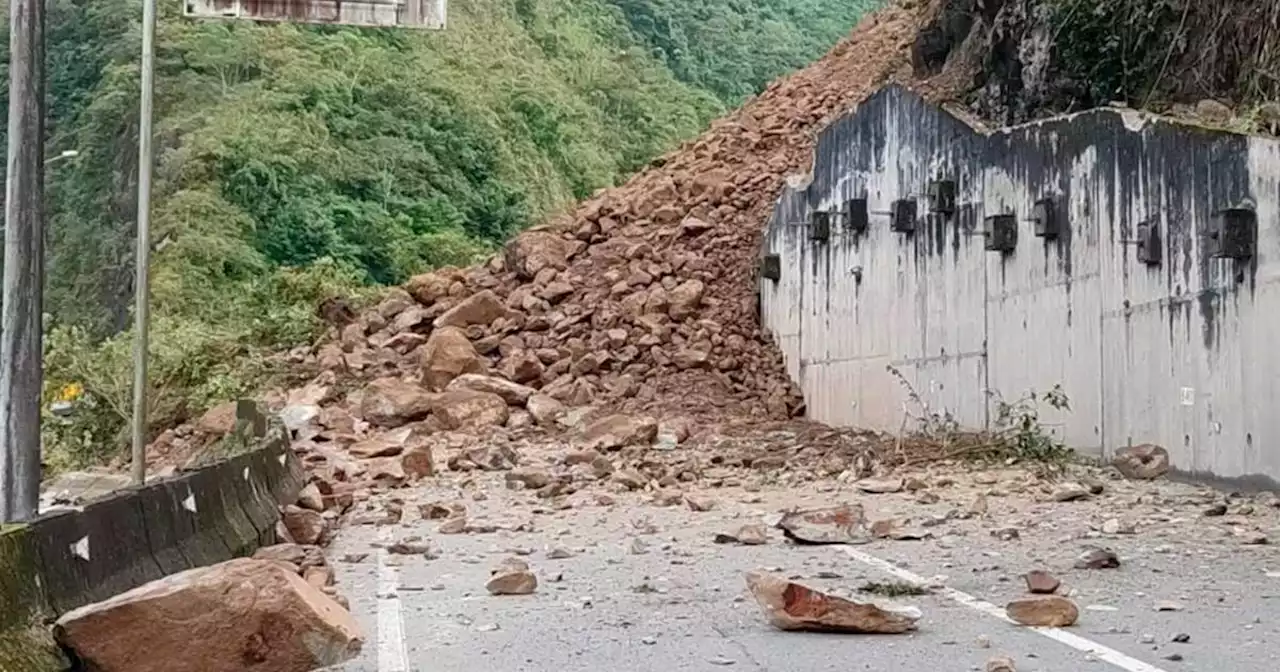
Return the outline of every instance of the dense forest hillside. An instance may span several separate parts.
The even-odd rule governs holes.
[[[157,55],[157,158],[154,213],[153,334],[154,421],[160,427],[258,386],[273,367],[267,355],[310,340],[319,326],[314,309],[320,297],[395,282],[433,266],[467,263],[518,230],[626,176],[777,76],[817,58],[877,2],[869,0],[452,0],[448,31],[426,32],[184,21],[177,3],[162,2]],[[58,464],[98,457],[119,447],[128,412],[135,197],[140,3],[135,0],[50,0],[50,157],[74,149],[79,156],[51,162],[47,363],[50,398],[71,386],[86,393],[74,421],[48,423],[47,454]]]

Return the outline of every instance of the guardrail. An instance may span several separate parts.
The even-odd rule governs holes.
[[[250,554],[260,546],[275,543],[279,506],[295,502],[304,481],[302,465],[289,447],[285,429],[264,430],[259,446],[251,451],[175,477],[117,491],[76,510],[47,514],[28,524],[0,529],[0,672],[42,672],[67,669],[68,663],[53,640],[48,624],[65,611],[102,600],[173,573]]]

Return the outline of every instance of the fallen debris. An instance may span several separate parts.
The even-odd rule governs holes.
[[[1033,570],[1026,573],[1023,577],[1029,592],[1035,594],[1050,594],[1055,593],[1061,584],[1060,580],[1043,570]]]
[[[870,478],[860,480],[853,485],[864,493],[875,494],[883,494],[896,493],[902,491],[904,487],[904,479],[881,479]]]
[[[1016,599],[1007,605],[1006,612],[1010,619],[1021,625],[1037,627],[1065,627],[1073,625],[1079,620],[1079,610],[1075,603],[1067,598],[1055,595],[1038,595]]]
[[[1169,454],[1163,447],[1153,444],[1141,444],[1119,451],[1111,464],[1126,478],[1137,480],[1151,480],[1166,475],[1170,468]]]
[[[985,668],[985,672],[1017,672],[1014,661],[1010,657],[1004,656],[990,658],[986,663]]]
[[[717,533],[714,538],[714,543],[720,544],[735,543],[743,545],[762,545],[766,544],[768,540],[767,531],[763,525],[755,524],[750,524],[740,527],[735,534]]]
[[[242,672],[248,668],[265,672],[305,672],[346,662],[360,654],[364,637],[352,616],[329,596],[277,562],[241,558],[212,566],[180,572],[103,601],[68,612],[58,619],[54,632],[60,642],[73,650],[89,667],[100,672]]]
[[[776,525],[787,538],[798,544],[861,544],[870,540],[864,529],[864,515],[862,507],[856,504],[845,504],[839,506],[790,512],[783,515]]]
[[[492,595],[498,596],[505,595],[529,595],[536,591],[538,584],[537,576],[528,569],[526,564],[523,568],[512,563],[497,570],[486,583],[486,589]]]
[[[864,634],[898,634],[915,630],[921,614],[918,609],[884,607],[869,603],[860,603],[826,594],[780,577],[760,571],[751,571],[746,576],[748,588],[764,612],[771,625],[781,630],[794,630]]]
[[[1074,564],[1074,569],[1109,569],[1118,568],[1121,563],[1117,555],[1113,552],[1107,549],[1094,548],[1083,552],[1077,559]]]

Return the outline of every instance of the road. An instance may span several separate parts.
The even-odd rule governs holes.
[[[708,513],[654,505],[644,493],[615,494],[613,505],[598,505],[594,490],[570,496],[571,509],[553,510],[530,493],[505,489],[502,474],[448,475],[432,486],[379,496],[368,503],[376,510],[392,495],[407,500],[401,525],[348,527],[330,550],[341,586],[368,635],[363,658],[339,669],[343,672],[649,670],[898,670],[908,672],[984,669],[989,658],[1007,654],[1021,671],[1076,672],[1083,670],[1273,672],[1280,663],[1280,551],[1274,545],[1247,545],[1234,528],[1264,531],[1280,541],[1280,508],[1233,499],[1231,515],[1208,519],[1201,514],[1221,494],[1175,483],[1107,482],[1105,494],[1087,501],[1047,503],[1033,476],[1016,469],[977,473],[958,468],[921,474],[927,483],[957,483],[930,488],[940,501],[922,505],[917,494],[867,495],[829,480],[794,486],[708,488],[718,505]],[[906,635],[817,635],[773,630],[745,588],[743,572],[762,567],[847,596],[869,581],[919,581],[936,586],[929,594],[898,599],[923,610],[918,632]],[[792,506],[829,505],[846,501],[863,503],[870,519],[904,517],[934,535],[922,541],[879,541],[853,546],[796,546],[774,530],[767,546],[715,545],[712,537]],[[1002,620],[1002,605],[1023,593],[1022,572],[1048,568],[1081,607],[1080,623],[1064,630],[1027,629]],[[483,589],[491,568],[512,554],[524,558],[541,580],[537,593],[527,596],[491,596]],[[438,534],[438,520],[420,520],[416,503],[463,501],[473,521],[508,527],[490,533]],[[1073,570],[1075,557],[1091,545],[1109,546],[1123,561],[1117,570]],[[416,536],[430,541],[435,558],[386,551],[387,543]],[[957,518],[979,491],[990,493],[986,516]],[[1105,534],[1110,517],[1136,533]],[[1018,539],[1001,540],[991,530],[1016,527]],[[561,559],[547,558],[553,548],[573,554]]]

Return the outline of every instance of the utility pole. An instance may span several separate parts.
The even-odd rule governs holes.
[[[10,72],[2,305],[0,312],[0,522],[28,521],[37,515],[41,470],[41,433],[43,277],[44,269],[44,180],[45,52],[44,48],[45,0],[10,0]]]
[[[152,144],[153,138],[154,46],[156,19],[156,0],[144,0],[143,17],[143,39],[141,61],[141,83],[139,137],[139,164],[135,269],[135,338],[134,359],[135,369],[132,428],[132,479],[135,484],[145,484],[146,470],[145,456],[147,433],[147,390],[149,346],[149,285],[151,192],[153,158]]]

